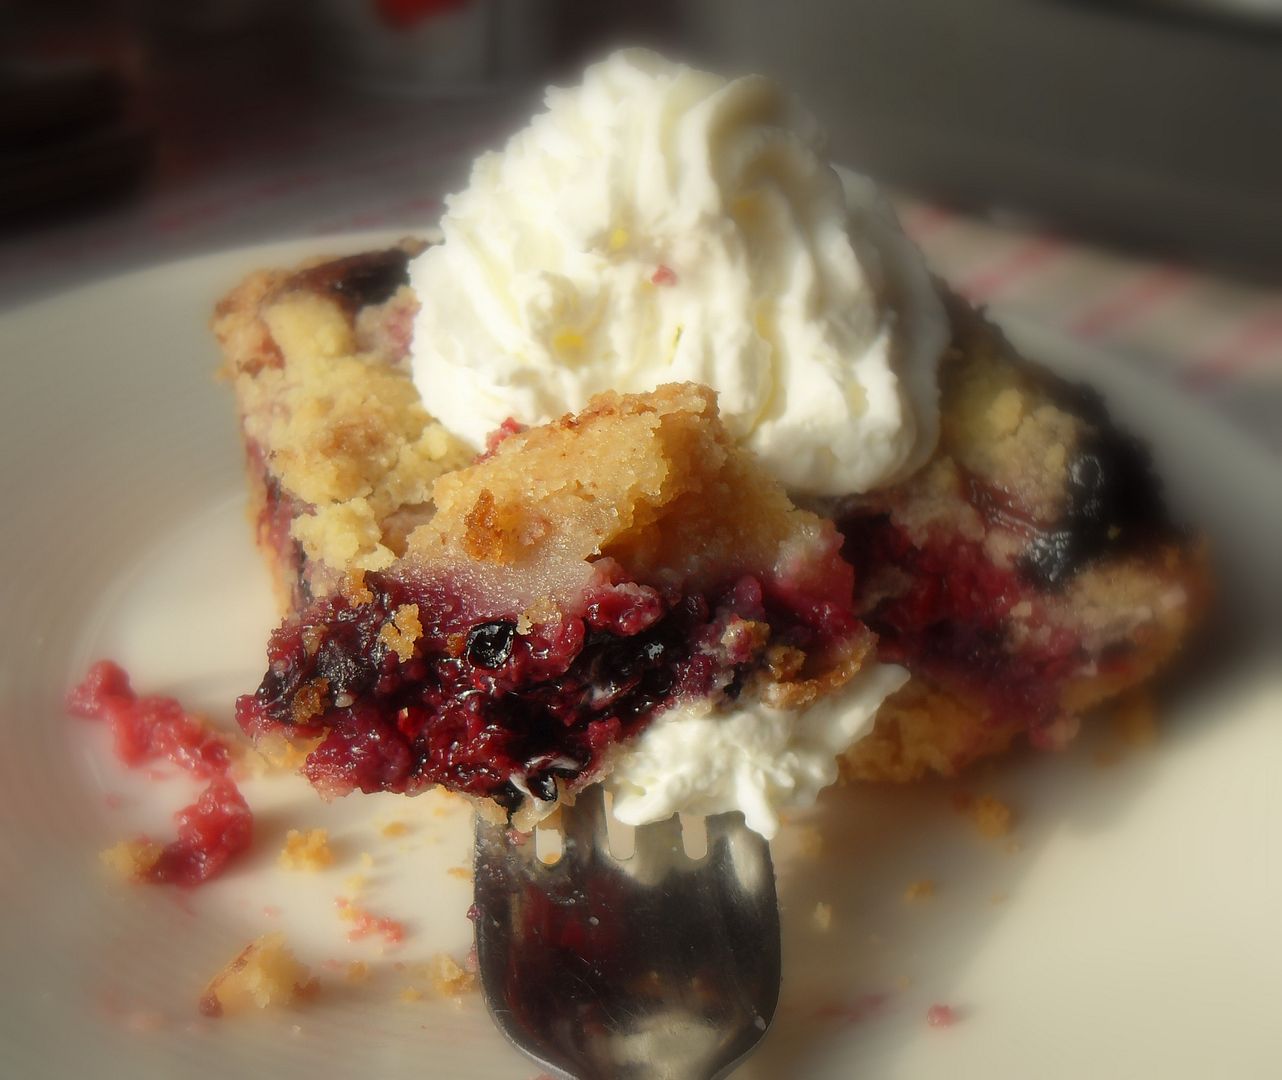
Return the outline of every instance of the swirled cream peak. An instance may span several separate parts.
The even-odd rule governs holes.
[[[476,447],[508,417],[533,425],[579,409],[599,391],[643,392],[669,381],[695,381],[715,388],[726,425],[791,490],[823,496],[859,492],[892,482],[924,463],[937,438],[936,365],[945,343],[946,319],[923,265],[868,182],[833,168],[822,154],[822,137],[813,119],[771,81],[755,76],[728,80],[629,49],[588,68],[580,87],[547,90],[546,107],[501,150],[477,159],[468,188],[448,199],[441,244],[428,249],[410,270],[421,305],[414,336],[414,377],[428,410]]]

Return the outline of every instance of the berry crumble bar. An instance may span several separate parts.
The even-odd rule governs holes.
[[[410,378],[408,356],[416,298],[408,286],[407,261],[424,246],[412,240],[382,251],[252,276],[218,305],[214,323],[240,410],[258,542],[273,572],[285,620],[270,644],[271,667],[257,694],[242,700],[241,721],[252,733],[286,731],[313,746],[304,769],[322,790],[416,790],[439,781],[532,821],[602,770],[612,747],[637,732],[678,683],[697,694],[791,694],[795,685],[830,688],[851,677],[866,651],[911,673],[841,763],[848,777],[902,781],[955,773],[1023,736],[1044,747],[1068,741],[1083,711],[1149,678],[1177,649],[1196,620],[1207,590],[1203,551],[1169,521],[1144,449],[1114,426],[1097,396],[1033,367],[969,306],[949,300],[952,341],[941,366],[942,434],[933,458],[905,481],[867,495],[809,500],[801,510],[724,436],[711,392],[690,384],[632,397],[604,396],[583,413],[528,432],[505,424],[478,460],[429,415]],[[541,597],[581,631],[570,641],[530,616]],[[721,635],[712,670],[693,672],[691,659],[712,636]],[[537,697],[539,720],[486,726],[489,706],[527,718]],[[793,546],[804,554],[792,583],[778,574],[782,552]],[[479,712],[460,708],[480,691]]]

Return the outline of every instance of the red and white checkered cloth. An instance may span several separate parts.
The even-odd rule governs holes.
[[[442,195],[465,181],[469,160],[519,120],[509,102],[348,101],[309,109],[287,96],[261,102],[249,117],[212,110],[198,127],[185,114],[161,141],[160,169],[149,191],[131,203],[88,219],[0,242],[0,309],[99,277],[178,257],[279,239],[380,228],[420,229],[436,222]],[[981,221],[918,202],[901,199],[899,209],[906,229],[923,248],[933,268],[965,296],[990,308],[998,321],[1006,314],[1097,345],[1200,397],[1276,452],[1282,452],[1282,293],[1183,265],[1129,257],[1043,233]]]
[[[977,220],[919,202],[900,200],[899,211],[906,229],[923,249],[934,270],[971,301],[988,307],[999,322],[1004,313],[1098,346],[1203,399],[1276,451],[1282,451],[1282,292],[1222,276],[1181,263],[1152,261],[1074,242],[1059,236]]]

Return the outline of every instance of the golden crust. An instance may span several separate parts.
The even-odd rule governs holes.
[[[506,438],[485,460],[441,477],[434,486],[435,517],[409,537],[409,555],[432,559],[451,552],[469,560],[528,572],[536,563],[609,557],[622,565],[633,579],[659,585],[668,579],[696,590],[749,572],[794,573],[790,565],[835,552],[840,544],[834,525],[815,514],[795,507],[781,488],[724,432],[713,392],[695,384],[671,384],[640,395],[599,394],[582,412]]]
[[[254,273],[218,304],[212,326],[226,357],[222,373],[233,383],[244,434],[250,449],[251,511],[259,522],[259,540],[276,571],[278,594],[292,595],[294,568],[281,565],[280,539],[263,522],[263,511],[284,497],[289,508],[288,534],[302,546],[311,573],[311,592],[328,592],[341,570],[385,568],[399,555],[409,530],[430,515],[430,488],[438,476],[465,463],[471,453],[426,414],[407,370],[369,312],[355,313],[334,294],[301,287],[306,270]],[[416,301],[404,287],[381,306],[388,316],[409,323]]]
[[[913,678],[881,704],[872,731],[855,744],[840,760],[842,775],[849,780],[911,782],[932,774],[954,777],[976,760],[1004,752],[1011,744],[1021,727],[1015,723],[997,724],[989,722],[981,705],[964,701],[919,676]]]

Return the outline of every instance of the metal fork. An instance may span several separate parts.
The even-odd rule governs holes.
[[[553,1076],[574,1080],[719,1080],[755,1048],[773,1017],[780,986],[780,929],[773,870],[767,843],[736,813],[707,818],[708,853],[696,861],[685,854],[678,818],[637,829],[635,854],[623,861],[609,854],[606,810],[599,785],[580,794],[574,807],[562,809],[563,853],[553,866],[540,861],[533,838],[478,820],[475,847],[475,929],[481,985],[491,1016],[513,1044]]]

